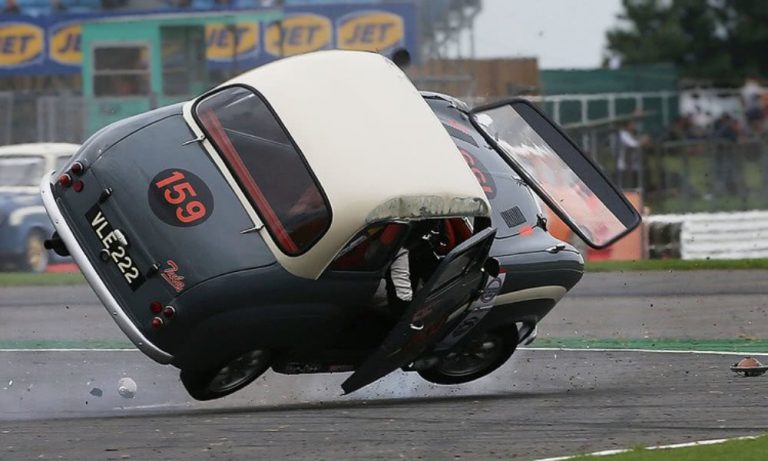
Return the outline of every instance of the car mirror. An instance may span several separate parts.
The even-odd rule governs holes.
[[[472,112],[472,122],[492,146],[510,166],[571,229],[589,245],[595,248],[604,248],[628,233],[640,223],[640,216],[624,195],[557,125],[535,106],[526,100],[517,99],[476,108]]]

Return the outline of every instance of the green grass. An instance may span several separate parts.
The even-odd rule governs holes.
[[[717,259],[703,260],[692,260],[665,259],[661,260],[643,260],[621,261],[590,261],[586,263],[586,272],[613,272],[636,271],[661,271],[712,270],[736,270],[759,269],[768,269],[768,259],[715,260]]]
[[[573,459],[581,461],[591,460],[610,461],[716,461],[727,460],[750,461],[764,461],[768,453],[768,437],[764,436],[753,440],[735,440],[719,444],[683,448],[650,450],[644,449],[635,449],[627,453],[605,456],[581,456]]]
[[[86,283],[84,278],[80,272],[56,273],[44,273],[40,274],[34,273],[12,272],[0,272],[0,287],[5,286],[50,286],[71,285],[82,284]]]
[[[554,348],[599,349],[638,349],[707,351],[728,352],[739,352],[768,353],[768,339],[750,339],[746,338],[724,339],[605,339],[538,337],[530,347],[535,348],[549,347]]]

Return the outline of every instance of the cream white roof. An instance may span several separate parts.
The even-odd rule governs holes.
[[[395,218],[414,219],[449,216],[488,216],[490,206],[480,186],[446,131],[405,74],[386,58],[374,53],[343,51],[324,51],[285,59],[252,70],[222,85],[245,84],[259,91],[271,105],[294,139],[319,181],[332,206],[332,224],[326,235],[304,255],[289,258],[277,249],[265,230],[262,234],[284,267],[298,276],[316,278],[350,238],[368,223]]]

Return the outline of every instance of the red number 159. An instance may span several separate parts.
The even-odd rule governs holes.
[[[206,214],[206,209],[203,203],[198,200],[187,200],[191,197],[196,197],[197,193],[191,184],[187,181],[182,181],[186,178],[183,173],[179,171],[174,171],[170,176],[155,183],[155,186],[159,189],[164,189],[163,195],[166,202],[172,205],[178,205],[176,209],[176,216],[179,221],[185,223],[190,223],[203,218]]]

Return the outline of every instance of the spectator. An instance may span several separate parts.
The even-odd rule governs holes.
[[[741,90],[741,100],[748,128],[752,134],[761,134],[763,130],[763,124],[765,116],[764,109],[762,103],[764,90],[755,78],[748,78]]]
[[[716,174],[713,179],[714,183],[714,193],[720,197],[743,193],[744,189],[743,166],[742,152],[735,146],[739,138],[739,122],[728,113],[724,113],[715,122],[713,126],[713,137],[718,140],[714,154],[714,166]]]
[[[641,153],[641,148],[648,144],[649,140],[647,136],[643,136],[639,135],[634,120],[629,120],[623,124],[618,133],[618,147],[616,161],[616,176],[617,182],[620,187],[639,187],[640,171],[642,162]]]
[[[51,11],[54,13],[66,12],[67,10],[67,6],[63,4],[61,0],[51,0]]]
[[[683,141],[696,138],[695,133],[694,133],[690,116],[686,115],[684,116],[679,116],[674,119],[671,126],[664,137],[664,141]]]
[[[18,5],[16,1],[17,0],[6,0],[5,5],[2,12],[5,14],[20,14],[21,10]]]
[[[737,120],[728,113],[724,113],[714,122],[713,129],[713,136],[717,139],[729,141],[734,143],[738,141],[739,135],[739,126]]]

